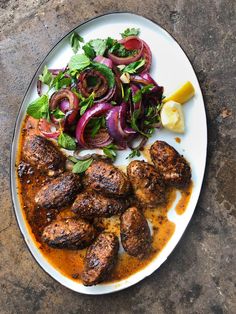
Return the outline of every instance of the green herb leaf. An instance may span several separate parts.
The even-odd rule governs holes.
[[[61,132],[61,133],[58,138],[58,144],[63,148],[70,150],[75,150],[76,148],[76,143],[74,139],[72,137],[65,133]]]
[[[122,33],[121,34],[122,38],[124,38],[130,36],[138,36],[140,33],[140,29],[138,28],[128,28]]]
[[[142,97],[142,94],[149,93],[154,86],[153,84],[149,84],[149,85],[144,86],[139,90],[138,90],[132,98],[134,103],[136,103],[140,101]]]
[[[53,80],[53,77],[51,73],[48,69],[46,65],[45,65],[42,75],[39,75],[39,80],[43,83],[49,86],[50,86]]]
[[[139,108],[138,110],[136,110],[132,113],[131,118],[131,126],[134,130],[147,137],[149,137],[148,134],[145,133],[139,129],[138,124],[138,119],[140,115],[141,111]]]
[[[81,42],[85,41],[83,39],[78,33],[74,32],[73,32],[70,37],[70,44],[74,53],[76,54],[78,51],[80,47],[80,42]]]
[[[78,159],[76,157],[72,156],[68,156],[68,159],[74,163],[77,163],[78,161]]]
[[[140,101],[142,97],[142,93],[141,90],[139,90],[133,95],[132,99],[134,103],[136,103]]]
[[[110,48],[118,41],[110,37],[109,36],[106,40],[106,45],[109,50]]]
[[[64,111],[63,113],[59,108],[56,108],[52,113],[53,116],[57,119],[63,118],[65,115]]]
[[[86,160],[81,160],[77,161],[77,162],[73,167],[72,172],[75,173],[82,173],[86,171],[89,167],[92,164],[93,160],[94,159],[90,158]]]
[[[104,127],[105,125],[105,117],[99,117],[97,118],[93,118],[89,121],[88,126],[87,126],[90,131],[90,134],[93,139],[98,132],[99,132],[100,128]]]
[[[92,65],[94,69],[95,69],[104,75],[107,79],[109,88],[112,88],[114,86],[115,82],[115,78],[114,74],[110,68],[103,64],[95,62],[92,62]]]
[[[90,108],[94,103],[94,93],[93,93],[87,98],[83,99],[80,103],[80,115],[82,116],[88,108]]]
[[[95,52],[96,56],[100,55],[103,56],[103,54],[104,54],[107,47],[106,40],[100,39],[94,39],[89,42],[89,44],[93,49]]]
[[[49,99],[47,94],[45,94],[38,98],[29,105],[27,109],[27,114],[31,116],[36,119],[45,118],[45,119],[49,119]]]
[[[113,44],[113,46],[109,49],[110,53],[114,54],[119,57],[126,57],[134,55],[137,53],[137,50],[128,50],[124,47],[125,46],[116,41],[114,41]]]
[[[65,77],[65,73],[61,72],[59,72],[59,73],[56,77],[55,76],[51,85],[51,89],[52,87],[56,90],[58,90],[62,88],[62,87],[66,87],[70,86],[72,82],[71,78],[67,77]]]
[[[113,144],[111,144],[105,147],[103,147],[103,152],[106,156],[110,158],[114,161],[117,155],[117,146]]]
[[[81,71],[90,65],[91,62],[89,58],[84,54],[77,54],[79,55],[75,55],[70,59],[69,66],[70,71],[74,71],[76,70]]]
[[[126,88],[124,92],[124,102],[128,102],[131,92],[131,89],[130,88]]]
[[[128,155],[129,156],[125,158],[128,159],[130,159],[135,157],[139,157],[141,154],[139,150],[137,149],[133,149],[132,152]]]
[[[82,49],[83,49],[85,53],[88,58],[93,59],[95,58],[96,54],[94,50],[88,42],[87,44],[82,47]]]
[[[133,62],[126,66],[122,71],[122,73],[128,73],[133,74],[137,72],[137,70],[141,68],[145,63],[145,59],[140,59],[140,60]]]

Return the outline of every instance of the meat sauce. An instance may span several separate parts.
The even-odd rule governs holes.
[[[83,260],[87,249],[79,250],[55,249],[50,247],[41,242],[41,236],[43,228],[53,220],[57,214],[62,217],[70,217],[75,215],[70,210],[70,208],[66,208],[62,211],[58,212],[47,210],[35,210],[34,197],[38,190],[49,180],[47,176],[39,171],[29,167],[27,174],[18,179],[18,193],[21,205],[27,224],[28,230],[36,245],[46,259],[57,269],[63,274],[73,280],[80,281],[80,277],[83,267]],[[117,264],[114,271],[107,282],[115,282],[126,278],[148,265],[158,254],[165,246],[172,236],[175,230],[175,224],[169,220],[167,215],[176,198],[176,189],[171,189],[168,193],[168,200],[166,204],[154,209],[148,209],[144,210],[144,214],[152,226],[152,251],[148,258],[143,260],[139,260],[125,253],[121,247]],[[17,167],[23,159],[22,154],[22,149],[27,132],[36,132],[37,123],[33,118],[26,117],[22,127],[21,136],[19,143],[19,151]],[[113,232],[119,236],[120,230],[120,224],[119,217],[113,216],[114,217],[100,219],[96,222],[100,227]],[[192,190],[192,184],[185,190],[181,191],[181,196],[175,209],[178,214],[183,214],[188,204]],[[149,150],[146,148],[142,155],[150,162]],[[120,170],[126,170],[124,166],[120,166]]]

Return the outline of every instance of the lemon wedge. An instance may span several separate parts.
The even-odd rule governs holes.
[[[161,112],[161,120],[162,124],[165,128],[177,133],[184,133],[185,128],[184,117],[184,116],[181,104],[177,102],[173,101],[167,101],[163,106]]]
[[[194,96],[195,92],[194,88],[191,82],[187,81],[186,83],[171,95],[168,97],[163,99],[163,103],[166,103],[171,100],[177,102],[181,104],[183,104],[188,101],[188,100]]]

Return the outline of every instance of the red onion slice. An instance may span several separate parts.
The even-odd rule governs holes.
[[[108,132],[107,129],[103,128],[101,129],[100,129],[98,133],[93,137],[91,137],[89,131],[87,132],[85,132],[84,136],[86,143],[89,147],[97,148],[101,148],[106,146],[112,143],[113,139],[112,138]]]
[[[135,134],[136,132],[130,128],[126,126],[127,105],[127,104],[123,102],[121,106],[112,107],[114,108],[108,112],[106,119],[106,124],[109,132],[121,149],[124,149],[127,145],[127,141],[129,136]]]
[[[67,89],[62,89],[52,94],[52,95],[49,102],[49,106],[51,111],[53,111],[57,108],[60,108],[65,114],[66,112],[66,122],[70,125],[74,123],[75,122],[78,115],[79,107],[79,102],[78,98],[71,90]],[[59,121],[52,114],[50,119],[56,123]]]
[[[86,147],[89,148],[89,145],[86,143],[84,135],[85,129],[88,123],[91,119],[91,118],[100,116],[104,114],[108,111],[115,107],[113,107],[113,106],[108,103],[98,103],[91,108],[87,110],[79,120],[76,127],[76,137],[78,142],[82,147]]]
[[[39,79],[37,82],[37,92],[40,97],[42,96],[42,83]]]
[[[107,102],[112,99],[116,92],[117,87],[116,86],[115,84],[114,87],[109,90],[109,91],[103,98],[94,100],[94,103],[105,102]]]
[[[143,47],[142,57],[145,59],[145,64],[143,69],[141,73],[148,71],[149,71],[152,63],[152,53],[150,48],[146,42],[142,40],[144,46]]]
[[[64,113],[65,113],[70,110],[70,104],[68,100],[69,99],[64,99],[60,102],[59,107],[59,109]]]
[[[105,76],[100,72],[98,70],[92,69],[87,69],[80,74],[78,82],[78,86],[81,93],[86,98],[90,96],[93,91],[95,94],[95,99],[98,98],[100,99],[105,96],[109,89],[107,80]],[[91,79],[95,79],[95,83],[96,84],[92,85],[89,84]]]
[[[131,51],[132,50],[138,50],[138,52],[134,55],[126,57],[122,57],[116,56],[116,55],[109,52],[108,53],[109,58],[114,62],[114,64],[122,65],[126,65],[133,62],[138,60],[141,57],[143,50],[144,45],[142,40],[135,36],[130,36],[123,39],[119,41],[119,43],[123,44],[126,49]]]
[[[106,119],[106,124],[109,132],[112,137],[118,142],[122,142],[124,137],[126,135],[122,129],[121,125],[120,116],[120,110],[122,109],[121,106],[117,106],[108,112]]]
[[[98,55],[93,61],[103,64],[112,69],[113,65],[113,64],[112,60],[111,60],[100,55]]]
[[[67,69],[66,68],[63,68],[59,69],[48,69],[48,70],[51,74],[56,76],[57,75],[61,72],[63,72]]]

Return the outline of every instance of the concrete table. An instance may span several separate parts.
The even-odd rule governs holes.
[[[0,34],[1,72],[0,97],[1,101],[0,114],[0,180],[1,184],[0,199],[0,313],[159,313],[216,313],[236,313],[235,296],[235,242],[236,164],[235,95],[236,77],[235,69],[236,47],[235,43],[236,31],[236,4],[234,0],[188,0],[104,1],[52,0],[0,0]],[[9,188],[9,153],[16,115],[26,89],[36,69],[45,55],[63,35],[78,24],[87,19],[111,11],[125,11],[132,11],[152,19],[168,30],[181,44],[191,60],[199,78],[204,95],[208,120],[209,136],[208,158],[205,179],[200,199],[191,223],[177,247],[162,267],[151,276],[133,287],[112,295],[100,296],[92,296],[80,295],[65,288],[53,280],[39,267],[30,254],[18,229],[13,212]]]

